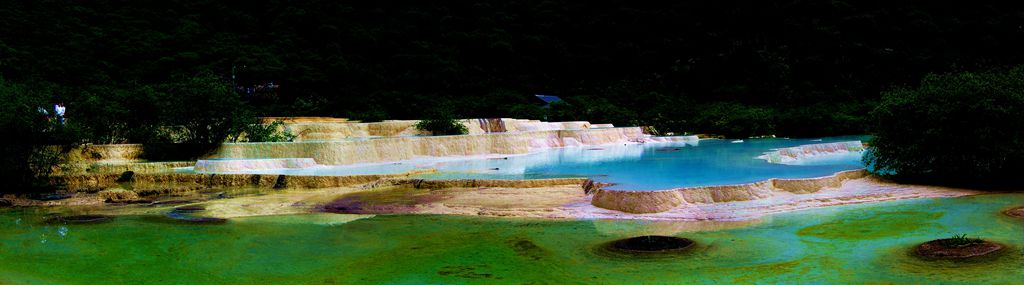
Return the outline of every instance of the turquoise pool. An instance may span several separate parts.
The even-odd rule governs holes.
[[[613,145],[590,147],[571,147],[546,150],[524,155],[492,158],[463,158],[421,159],[382,164],[343,166],[324,166],[301,169],[279,169],[246,171],[240,173],[308,175],[342,175],[398,173],[427,168],[436,168],[439,172],[418,176],[429,179],[527,179],[573,177],[589,177],[601,182],[616,183],[611,189],[640,190],[655,190],[682,187],[747,183],[773,178],[805,178],[825,176],[839,171],[863,168],[859,152],[810,160],[799,165],[770,163],[757,157],[773,149],[832,142],[866,140],[865,136],[849,136],[818,139],[748,139],[739,144],[729,140],[701,140],[697,146],[683,142]]]

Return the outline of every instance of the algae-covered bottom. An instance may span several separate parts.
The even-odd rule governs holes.
[[[1001,214],[1002,209],[1024,203],[1024,194],[1004,194],[955,198],[923,199],[831,207],[770,216],[760,223],[748,224],[590,220],[564,221],[445,216],[372,216],[320,214],[233,219],[224,224],[202,225],[157,222],[145,217],[118,217],[107,223],[55,225],[41,222],[45,217],[44,209],[0,211],[0,283],[117,284],[169,283],[274,284],[550,284],[813,283],[863,283],[867,282],[917,284],[960,283],[1018,284],[1023,277],[1024,222]],[[1009,246],[998,254],[973,261],[925,261],[913,255],[912,248],[919,243],[960,233],[989,240]],[[696,243],[683,254],[657,258],[644,258],[603,254],[600,247],[614,240],[642,235],[664,235],[690,238]]]

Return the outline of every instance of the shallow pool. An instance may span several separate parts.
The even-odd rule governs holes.
[[[910,200],[814,209],[771,216],[756,224],[726,223],[613,221],[605,220],[561,221],[447,216],[364,216],[319,214],[236,219],[221,225],[187,225],[166,223],[140,216],[120,217],[109,223],[90,225],[45,225],[38,222],[44,209],[0,210],[0,283],[27,284],[192,284],[199,283],[244,284],[593,284],[872,283],[929,284],[947,283],[1012,284],[1024,279],[1024,221],[1001,216],[1000,211],[1010,206],[1024,204],[1024,194],[1004,194],[968,197]],[[1008,245],[999,255],[968,262],[922,261],[909,254],[910,247],[923,241],[951,236],[956,233],[978,236]],[[673,235],[690,238],[698,242],[691,252],[673,257],[643,258],[606,254],[597,248],[611,240],[643,234]]]
[[[381,164],[338,166],[326,166],[298,169],[279,169],[244,171],[234,173],[309,175],[344,175],[400,173],[418,169],[435,168],[439,172],[417,176],[429,179],[525,179],[575,177],[589,177],[601,182],[616,183],[610,189],[641,190],[653,190],[683,187],[747,183],[765,180],[771,178],[805,178],[825,176],[839,171],[862,168],[861,153],[857,152],[811,159],[799,164],[784,164],[770,163],[757,157],[773,149],[832,142],[866,140],[864,136],[849,136],[818,139],[748,139],[739,144],[729,140],[702,140],[697,144],[683,142],[611,145],[588,147],[571,147],[546,150],[529,154],[504,157],[420,159]]]

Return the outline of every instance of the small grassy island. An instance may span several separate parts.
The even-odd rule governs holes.
[[[952,237],[943,239],[933,240],[919,245],[915,247],[914,252],[919,256],[931,259],[960,260],[985,256],[996,252],[1003,249],[1003,245],[978,238],[970,238],[965,235],[955,235]]]

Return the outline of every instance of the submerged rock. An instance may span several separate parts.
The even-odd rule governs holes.
[[[104,190],[97,193],[100,198],[109,203],[127,203],[140,201],[140,197],[136,192],[118,188],[113,188]]]
[[[443,199],[443,195],[437,192],[426,189],[412,188],[398,188],[385,190],[358,192],[345,195],[335,200],[324,205],[322,209],[326,212],[346,214],[384,214],[411,213],[415,212],[418,206],[428,204],[439,201]]]
[[[150,218],[152,221],[159,222],[182,223],[183,224],[223,224],[227,222],[227,219],[222,218],[210,217],[199,217],[193,216],[186,212],[181,212],[173,211],[168,213],[162,217],[155,216]]]
[[[167,216],[170,218],[177,221],[185,223],[196,224],[222,224],[227,222],[227,219],[211,217],[198,217],[176,216]]]
[[[677,152],[683,150],[683,148],[677,147],[673,147],[669,148],[660,148],[655,151],[657,152]]]
[[[1024,206],[1019,206],[1021,207],[1017,207],[1004,211],[1004,214],[1011,217],[1020,218],[1024,218]]]
[[[607,183],[597,182],[591,179],[587,179],[581,186],[584,191],[584,193],[588,195],[593,194],[599,190],[603,187],[615,185],[611,183]]]
[[[198,201],[192,200],[163,200],[159,201],[155,201],[150,204],[154,206],[169,205],[175,205],[184,204],[195,203]]]
[[[406,201],[375,201],[359,196],[343,197],[323,206],[325,212],[344,214],[361,214],[410,213],[414,211],[416,203],[413,197]]]
[[[937,239],[918,245],[914,250],[917,255],[923,257],[933,259],[948,259],[952,260],[973,258],[987,255],[1001,250],[1003,246],[996,243],[978,239],[966,244],[954,242],[954,239]]]
[[[72,215],[70,216],[53,216],[43,220],[47,223],[52,224],[89,224],[105,222],[112,220],[113,216],[99,215]]]
[[[43,201],[46,201],[61,200],[73,197],[74,195],[70,193],[46,193],[44,194],[38,194],[37,196],[33,197],[32,198]]]

